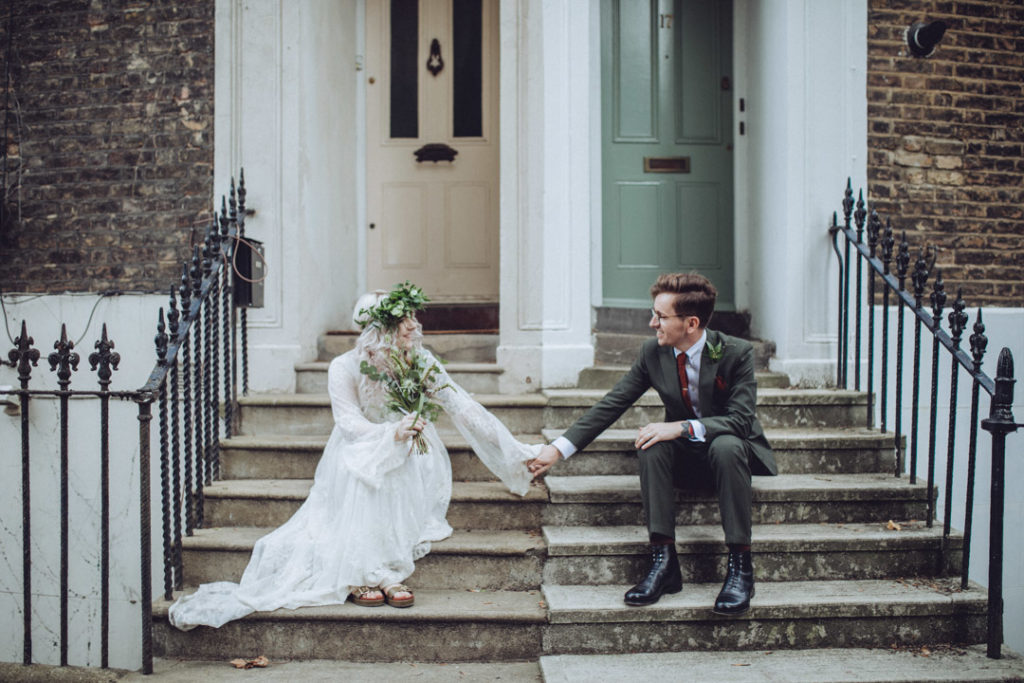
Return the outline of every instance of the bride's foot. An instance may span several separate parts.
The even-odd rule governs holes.
[[[384,588],[384,593],[387,599],[388,604],[394,607],[399,608],[411,607],[414,603],[415,598],[411,590],[403,584],[398,583]]]
[[[385,597],[380,588],[376,587],[361,586],[352,590],[351,595],[355,604],[368,607],[381,606],[385,601]]]

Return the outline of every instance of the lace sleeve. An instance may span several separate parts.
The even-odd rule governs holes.
[[[359,368],[355,353],[351,352],[338,357],[331,362],[328,372],[328,389],[335,426],[331,439],[332,445],[340,450],[343,462],[352,474],[375,488],[379,487],[385,474],[403,463],[407,457],[410,449],[410,441],[394,441],[396,421],[374,422],[367,418],[359,400]]]
[[[454,382],[438,361],[440,370],[438,384],[443,386],[435,395],[435,399],[451,417],[456,427],[488,469],[494,474],[514,493],[525,495],[528,490],[532,477],[524,462],[539,455],[540,447],[523,444],[514,437],[505,425]]]

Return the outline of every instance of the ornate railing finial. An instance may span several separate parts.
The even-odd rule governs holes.
[[[944,282],[942,277],[941,270],[936,271],[936,278],[933,284],[933,290],[930,297],[933,313],[933,329],[938,330],[940,326],[942,313],[944,307],[947,300],[947,295],[944,290]]]
[[[120,360],[119,353],[112,351],[115,345],[113,341],[108,339],[107,327],[104,322],[100,340],[96,341],[94,346],[97,350],[89,355],[90,370],[97,372],[101,389],[106,390],[109,385],[113,370],[117,370]]]
[[[983,322],[981,308],[979,308],[976,321],[973,327],[973,333],[969,338],[975,371],[980,373],[983,357],[987,348],[988,339],[985,335],[985,326]]]
[[[61,325],[61,338],[53,344],[55,351],[50,353],[48,357],[51,371],[57,369],[58,383],[62,390],[66,390],[69,384],[72,371],[76,371],[80,360],[78,353],[73,351],[75,343],[67,338],[66,324]]]
[[[31,375],[31,366],[37,366],[40,356],[40,351],[33,347],[34,339],[27,334],[26,323],[23,319],[20,335],[14,340],[16,348],[12,349],[8,354],[9,362],[12,367],[17,367],[22,388],[26,388]]]
[[[854,204],[851,178],[848,176],[847,185],[844,192],[844,196],[842,203],[845,227],[849,228],[851,224],[851,216]]]
[[[158,359],[157,363],[162,366],[167,364],[168,336],[165,331],[164,312],[163,306],[159,310],[157,330],[154,340]]]
[[[905,289],[905,282],[908,271],[910,258],[909,251],[909,244],[908,244],[905,231],[903,231],[896,258],[896,272],[899,279],[900,290]]]
[[[966,304],[962,297],[962,287],[958,287],[957,296],[954,301],[952,310],[949,315],[948,318],[952,340],[956,347],[960,346],[962,334],[968,321],[968,316],[965,312]]]
[[[858,243],[863,243],[863,235],[866,213],[866,205],[863,198],[863,190],[861,189],[858,194],[858,199],[856,205],[856,209],[854,213],[854,218],[857,229],[857,239]]]
[[[881,220],[876,210],[872,209],[869,217],[867,226],[868,238],[868,243],[870,250],[870,255],[872,258],[876,256],[876,251],[879,240],[879,236],[882,228]]]

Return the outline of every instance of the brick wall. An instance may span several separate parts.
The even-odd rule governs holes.
[[[0,55],[12,73],[9,93],[0,79],[0,102],[6,127],[7,175],[3,224],[0,228],[0,284],[4,291],[60,292],[67,291],[155,291],[165,289],[180,273],[180,262],[188,254],[192,224],[209,214],[213,188],[214,0],[177,0],[173,3],[135,0],[15,0],[0,8]]]
[[[869,0],[868,41],[869,200],[881,215],[891,217],[895,229],[906,230],[911,245],[933,244],[939,247],[938,260],[951,297],[962,284],[968,305],[1024,306],[1024,159],[1022,153],[1024,106],[1024,7],[1019,0],[956,2],[933,0]],[[943,20],[950,26],[934,54],[923,59],[910,56],[903,39],[904,29],[916,21]]]

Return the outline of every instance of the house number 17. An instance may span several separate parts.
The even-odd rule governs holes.
[[[673,15],[671,14],[659,14],[659,22],[660,28],[666,28],[671,29],[672,25]]]

